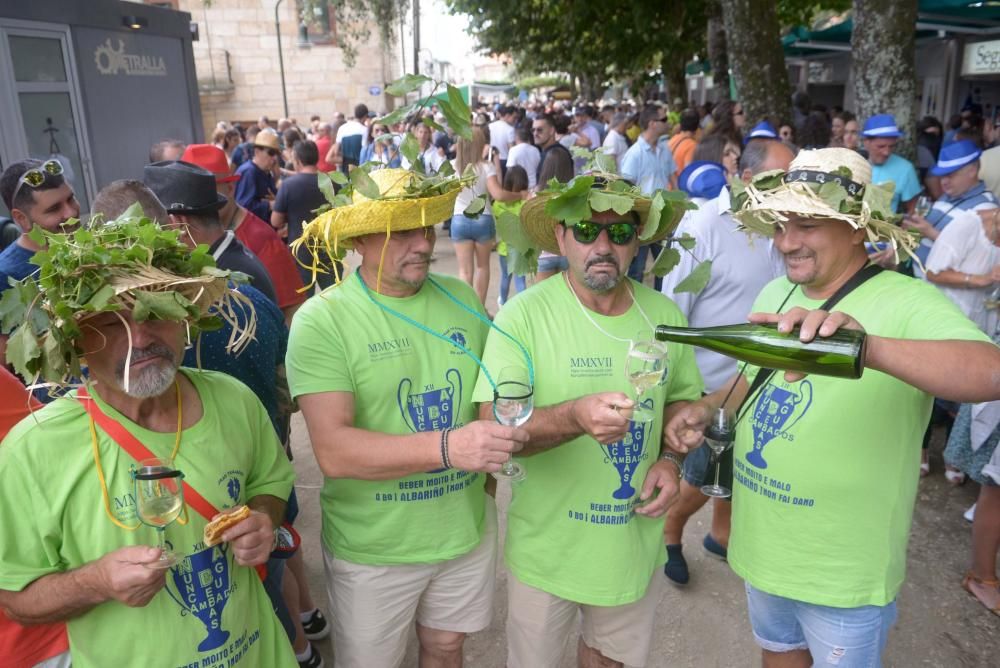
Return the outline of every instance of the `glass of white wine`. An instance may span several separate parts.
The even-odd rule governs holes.
[[[918,198],[914,208],[914,213],[919,216],[925,218],[930,212],[932,208],[932,202],[929,196],[925,195],[920,195]]]
[[[706,445],[710,448],[712,455],[709,467],[714,461],[715,467],[715,476],[713,485],[706,484],[701,487],[701,493],[711,497],[725,498],[731,496],[731,490],[719,484],[720,467],[721,459],[726,450],[733,445],[735,434],[734,422],[732,413],[723,407],[719,407],[713,414],[710,422],[704,433]]]
[[[508,426],[521,426],[529,420],[533,411],[533,389],[528,370],[522,367],[513,366],[503,368],[498,375],[494,396],[493,412],[498,423]],[[493,475],[499,480],[507,480],[518,482],[524,479],[526,474],[523,465],[513,461],[512,457],[502,464],[501,470]]]
[[[662,383],[667,371],[667,350],[664,344],[657,341],[648,339],[649,333],[642,330],[631,342],[625,367],[626,378],[636,393],[635,404],[631,420],[635,422],[652,422],[656,416],[655,411],[642,404],[642,394]]]
[[[133,473],[137,514],[141,521],[157,530],[158,546],[162,551],[158,561],[147,565],[149,568],[164,569],[172,567],[180,560],[180,556],[167,546],[165,540],[165,527],[178,518],[183,508],[183,474],[173,466],[172,460],[168,458],[151,458],[142,460]]]

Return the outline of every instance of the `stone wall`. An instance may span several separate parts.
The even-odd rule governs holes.
[[[255,121],[263,114],[274,120],[285,115],[282,94],[274,9],[276,0],[213,0],[207,9],[202,0],[179,0],[178,8],[191,14],[199,29],[199,40],[193,43],[203,121],[207,141],[218,121]],[[296,0],[283,0],[279,9],[282,48],[289,115],[305,127],[310,116],[316,114],[328,121],[337,110],[350,116],[355,105],[363,101],[373,111],[385,111],[388,103],[384,93],[373,97],[369,90],[372,85],[384,88],[385,83],[399,77],[401,67],[398,43],[388,48],[383,47],[374,29],[371,43],[358,45],[357,62],[353,68],[346,67],[341,49],[334,45],[299,46],[299,24]]]

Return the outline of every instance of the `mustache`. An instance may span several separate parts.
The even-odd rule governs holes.
[[[585,270],[590,268],[595,265],[604,263],[611,264],[618,270],[620,270],[620,266],[616,257],[611,254],[605,254],[596,256],[588,260],[585,265]]]
[[[414,264],[427,264],[433,261],[433,255],[429,253],[416,253],[409,256],[403,263],[404,266]]]
[[[162,358],[172,363],[176,361],[172,350],[165,345],[157,343],[153,343],[144,348],[134,348],[131,357],[131,363],[133,364],[153,358]],[[123,374],[125,370],[125,362],[123,359],[118,366],[118,370],[119,374]]]

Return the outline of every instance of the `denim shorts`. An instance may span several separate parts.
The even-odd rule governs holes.
[[[452,217],[450,231],[450,236],[453,241],[471,241],[483,243],[495,238],[496,234],[494,217],[487,215],[482,215],[474,219],[459,214]]]
[[[860,668],[879,668],[888,633],[898,617],[895,601],[883,606],[864,606],[853,608],[835,608],[798,601],[766,593],[746,583],[750,621],[756,641],[765,651],[780,652],[809,649],[815,667]]]
[[[568,259],[562,256],[548,256],[538,258],[538,272],[556,272],[568,270]]]

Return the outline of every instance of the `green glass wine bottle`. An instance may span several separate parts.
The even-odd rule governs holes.
[[[798,328],[787,334],[779,333],[774,325],[738,324],[734,325],[699,328],[656,326],[656,339],[698,346],[760,367],[853,379],[860,378],[864,368],[866,336],[862,331],[841,329],[828,337],[818,337],[807,343],[800,342]]]

